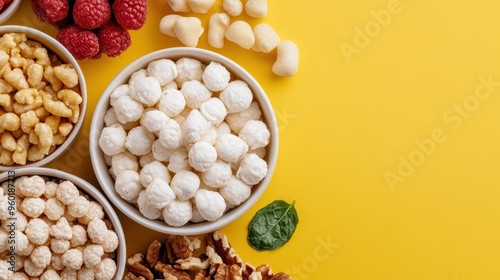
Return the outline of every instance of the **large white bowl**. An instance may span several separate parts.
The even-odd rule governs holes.
[[[106,216],[106,218],[110,220],[118,237],[119,243],[116,253],[116,257],[117,271],[115,275],[115,279],[122,279],[125,270],[126,260],[126,242],[124,232],[118,216],[111,205],[107,200],[105,196],[99,192],[96,188],[86,181],[76,176],[59,170],[47,168],[35,167],[31,167],[29,168],[24,168],[12,170],[0,174],[0,183],[9,180],[15,180],[14,178],[25,176],[31,176],[35,175],[71,181],[77,188],[81,190],[102,206]]]
[[[150,229],[168,234],[185,235],[195,235],[209,232],[223,227],[238,218],[253,206],[261,196],[269,184],[276,165],[278,150],[278,131],[276,119],[270,102],[261,86],[246,70],[228,58],[210,51],[196,48],[181,47],[160,50],[139,58],[124,69],[113,79],[103,93],[94,111],[91,127],[90,144],[90,155],[95,174],[105,193],[113,204],[126,215],[136,222]],[[259,103],[263,119],[270,131],[271,135],[270,143],[267,147],[267,153],[265,159],[268,165],[268,174],[259,184],[253,186],[251,195],[245,202],[229,211],[217,220],[212,222],[190,223],[180,227],[173,227],[160,220],[151,220],[144,217],[137,208],[120,197],[115,190],[114,181],[108,171],[109,167],[105,163],[104,155],[98,144],[99,137],[104,126],[104,115],[110,106],[109,99],[112,90],[122,84],[127,83],[130,75],[140,69],[146,68],[149,62],[164,58],[176,60],[185,57],[193,58],[207,64],[213,61],[221,63],[234,75],[248,84],[254,94],[254,100]]]
[[[49,163],[58,157],[69,148],[76,138],[83,124],[87,107],[87,89],[85,79],[82,71],[77,61],[67,49],[55,39],[49,35],[36,29],[23,26],[13,25],[7,25],[5,26],[0,26],[0,36],[6,33],[16,32],[17,33],[26,33],[28,38],[32,40],[37,41],[54,54],[63,62],[72,64],[78,75],[81,95],[83,100],[80,106],[80,116],[77,122],[63,144],[58,146],[53,152],[44,158],[42,160],[24,165],[20,165],[6,166],[0,165],[0,172],[22,167],[39,167]]]
[[[21,3],[21,0],[15,0],[11,3],[10,3],[9,7],[3,11],[0,15],[0,24],[2,24],[6,21],[13,15],[14,15],[18,8]]]

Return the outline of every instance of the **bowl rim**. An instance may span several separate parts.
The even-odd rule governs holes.
[[[103,92],[95,108],[91,124],[89,143],[91,160],[96,177],[109,200],[122,212],[127,216],[144,227],[167,234],[184,235],[195,235],[207,233],[221,228],[229,224],[247,212],[261,197],[271,180],[277,162],[279,139],[277,123],[273,108],[264,90],[251,74],[250,74],[241,66],[227,57],[208,50],[190,47],[176,47],[158,50],[136,59],[116,75]],[[114,189],[114,181],[108,171],[108,167],[105,162],[103,153],[98,144],[98,139],[104,125],[103,117],[109,106],[109,97],[113,89],[122,84],[127,82],[131,74],[138,70],[145,68],[149,62],[160,59],[167,59],[176,60],[187,57],[206,62],[216,61],[225,66],[232,74],[248,83],[254,94],[254,99],[258,101],[267,125],[271,133],[271,138],[267,155],[268,160],[268,174],[259,184],[252,187],[252,194],[245,202],[225,213],[221,218],[210,222],[192,223],[179,227],[173,227],[160,220],[150,220],[143,216],[136,207],[121,198]]]
[[[47,164],[56,159],[67,150],[76,139],[80,132],[86,116],[88,99],[87,86],[83,72],[77,61],[74,57],[63,45],[50,35],[36,29],[29,27],[17,25],[4,25],[0,27],[0,36],[6,33],[17,32],[21,32],[26,33],[27,37],[39,42],[47,49],[58,56],[59,59],[63,62],[72,64],[75,69],[79,79],[80,93],[82,97],[82,102],[80,106],[80,113],[79,120],[74,125],[72,130],[63,143],[57,147],[55,151],[45,157],[41,160],[23,165],[16,165],[10,166],[0,165],[0,171],[7,171],[12,169],[16,169],[30,167],[39,167]]]
[[[0,174],[0,184],[12,178],[17,178],[23,176],[33,176],[35,175],[52,177],[70,181],[76,186],[92,197],[97,202],[101,205],[108,219],[112,222],[114,230],[118,237],[119,243],[117,250],[116,259],[117,270],[115,275],[115,279],[121,279],[124,275],[127,256],[126,240],[123,228],[118,215],[113,207],[102,193],[86,180],[74,175],[60,170],[41,167],[25,167],[27,168],[13,169]]]
[[[7,9],[6,9],[1,13],[0,14],[0,24],[4,23],[6,21],[12,17],[15,13],[19,7],[21,3],[21,0],[13,0],[13,3],[12,1]]]

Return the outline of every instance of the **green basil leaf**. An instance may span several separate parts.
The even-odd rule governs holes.
[[[295,202],[294,200],[291,205],[282,200],[276,200],[258,211],[249,224],[247,240],[250,245],[257,250],[273,250],[282,246],[290,240],[296,229],[298,222],[299,222],[298,215],[294,206]]]

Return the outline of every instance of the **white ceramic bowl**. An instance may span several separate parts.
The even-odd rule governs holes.
[[[110,220],[117,235],[119,240],[119,245],[116,252],[116,257],[117,271],[115,275],[115,279],[122,279],[125,270],[126,260],[126,242],[124,232],[118,216],[111,205],[107,200],[105,196],[98,191],[95,187],[86,181],[76,176],[59,170],[47,168],[35,167],[25,168],[17,169],[6,172],[0,173],[0,184],[5,181],[9,180],[9,181],[22,176],[31,176],[36,175],[71,181],[77,188],[81,190],[102,206],[106,216],[106,218]],[[5,193],[6,196],[9,193]]]
[[[79,120],[75,123],[71,132],[67,137],[64,143],[56,148],[53,152],[41,160],[36,162],[29,162],[25,165],[4,166],[0,165],[0,171],[6,171],[12,169],[23,167],[37,167],[42,166],[54,160],[67,150],[76,138],[82,127],[86,113],[87,103],[87,89],[85,79],[82,71],[77,61],[66,48],[55,39],[49,35],[35,29],[23,26],[11,25],[4,26],[0,26],[0,36],[6,33],[16,32],[17,33],[26,33],[28,38],[32,40],[37,41],[54,54],[57,55],[60,60],[65,63],[69,63],[73,65],[78,75],[81,94],[83,100],[80,106],[80,115]]]
[[[276,165],[278,150],[278,132],[276,119],[270,102],[261,86],[246,70],[228,58],[210,51],[196,48],[180,47],[156,51],[140,58],[133,62],[120,72],[111,82],[102,94],[100,99],[94,111],[91,127],[90,144],[90,151],[93,168],[97,178],[102,188],[112,203],[121,211],[136,222],[150,229],[168,234],[187,235],[193,235],[205,233],[221,228],[238,218],[253,206],[261,196],[269,184]],[[173,227],[160,220],[151,220],[144,217],[137,208],[120,197],[115,190],[114,181],[108,171],[109,167],[105,163],[104,155],[98,144],[99,137],[104,126],[104,116],[109,107],[109,98],[113,89],[122,84],[127,83],[130,75],[140,69],[146,68],[149,62],[163,58],[176,60],[185,57],[193,58],[207,64],[213,61],[221,63],[234,75],[248,84],[254,94],[254,100],[258,102],[262,112],[262,116],[270,131],[271,137],[265,159],[268,165],[268,174],[259,184],[253,186],[251,195],[245,202],[225,213],[221,218],[212,222],[190,223],[180,227]]]
[[[14,0],[0,15],[0,24],[2,24],[6,21],[13,15],[14,15],[18,8],[21,3],[21,0]]]

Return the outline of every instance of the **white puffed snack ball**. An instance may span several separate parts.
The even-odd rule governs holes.
[[[186,105],[186,101],[183,94],[179,90],[175,89],[169,89],[164,92],[157,105],[158,109],[164,113],[169,117],[172,118],[180,114],[184,109]]]
[[[139,194],[137,201],[137,203],[139,210],[143,216],[149,219],[154,220],[160,218],[161,214],[161,209],[158,209],[147,203],[146,195],[146,191],[144,188]]]
[[[118,98],[115,103],[114,107],[116,116],[119,122],[123,124],[136,121],[140,119],[144,110],[144,108],[142,104],[131,97],[127,95]]]
[[[150,163],[156,160],[152,151],[151,152],[145,155],[139,157],[139,166],[142,168],[149,163]],[[154,146],[154,143],[153,144]]]
[[[103,248],[104,252],[109,253],[110,253],[114,252],[117,248],[119,244],[119,242],[118,235],[112,230],[108,230],[106,234],[105,240],[101,245]]]
[[[202,75],[203,82],[208,89],[215,92],[222,91],[229,83],[231,75],[227,69],[223,65],[218,62],[214,62],[212,61],[205,69]]]
[[[77,218],[83,217],[88,211],[90,203],[87,198],[83,196],[79,196],[75,201],[73,204],[68,205],[67,209],[69,214],[74,217]]]
[[[200,111],[206,119],[216,126],[220,124],[224,119],[227,115],[227,111],[225,106],[223,102],[218,98],[210,98],[210,99],[203,103],[200,107]]]
[[[118,175],[115,181],[115,190],[124,200],[129,201],[133,201],[137,197],[139,193],[142,190],[142,186],[140,182],[140,177],[138,173],[131,170],[127,170]]]
[[[244,21],[238,20],[230,24],[226,31],[225,35],[226,39],[236,44],[245,49],[251,49],[255,42],[255,38],[251,27],[248,23]]]
[[[74,247],[81,246],[87,243],[88,238],[87,237],[87,232],[85,228],[81,225],[73,225],[72,228],[72,237],[70,241],[71,247]]]
[[[70,241],[61,239],[56,239],[54,238],[50,240],[50,248],[54,254],[62,254],[66,252],[71,246],[71,245]]]
[[[45,268],[44,267],[40,267],[36,266],[29,258],[24,260],[23,268],[27,275],[34,277],[40,276],[43,272]]]
[[[104,251],[102,246],[97,244],[90,244],[83,249],[83,262],[85,266],[89,268],[94,266],[100,263],[101,259],[101,258],[104,254]]]
[[[180,147],[182,143],[182,131],[180,125],[175,121],[171,119],[167,121],[167,122],[160,131],[158,137],[159,142],[160,141],[161,145],[168,149],[172,150],[176,149]]]
[[[182,17],[177,19],[174,23],[174,31],[176,36],[185,46],[190,47],[196,47],[198,43],[199,38],[204,31],[201,21],[196,17]]]
[[[148,76],[156,78],[161,86],[163,86],[175,79],[178,73],[176,65],[172,60],[168,59],[159,59],[153,61],[149,63],[146,69]]]
[[[190,221],[194,223],[199,223],[205,221],[206,221],[201,215],[199,211],[196,206],[196,204],[193,204],[193,206],[192,217]]]
[[[182,16],[175,14],[170,14],[163,17],[160,22],[159,27],[160,32],[164,34],[172,37],[176,37],[175,33],[174,28],[175,21],[179,18],[183,17]]]
[[[251,194],[251,186],[247,185],[242,181],[234,176],[232,176],[228,181],[226,185],[219,190],[220,194],[224,197],[228,205],[237,206],[248,199]]]
[[[116,104],[116,100],[117,101],[119,97],[124,96],[129,96],[130,94],[130,86],[127,84],[122,84],[114,89],[110,95],[110,103],[113,108]]]
[[[34,249],[30,256],[31,261],[32,261],[36,266],[45,268],[46,266],[50,264],[51,260],[51,254],[52,256],[50,249],[46,246],[39,246],[35,248]]]
[[[152,109],[145,112],[143,116],[141,117],[140,124],[150,132],[154,133],[160,131],[163,126],[168,122],[169,118],[165,113],[159,110]]]
[[[204,84],[197,80],[188,81],[183,84],[180,90],[184,97],[185,98],[187,107],[194,109],[198,109],[205,101],[209,100],[212,95],[212,93]]]
[[[146,188],[154,179],[161,179],[170,184],[171,178],[170,174],[167,168],[162,162],[158,161],[151,161],[153,162],[147,164],[141,169],[140,174],[140,181],[142,185]]]
[[[164,162],[168,162],[174,150],[171,150],[166,148],[160,143],[159,139],[158,139],[154,141],[152,147],[152,152],[154,159],[160,161]]]
[[[253,47],[254,48],[265,53],[268,53],[278,46],[281,41],[279,36],[274,30],[271,26],[265,23],[261,23],[256,25],[253,29],[254,34],[255,38],[255,43]]]
[[[104,122],[106,127],[108,127],[115,124],[119,123],[119,122],[116,115],[115,110],[113,107],[110,107],[106,112],[104,116]]]
[[[189,81],[196,80],[201,81],[203,72],[202,68],[202,64],[199,60],[191,58],[182,58],[176,61],[176,65],[178,70],[178,75],[175,80],[178,86],[182,87],[183,83]]]
[[[224,45],[225,33],[230,24],[230,16],[226,13],[214,13],[209,20],[208,31],[207,38],[208,36],[208,41],[211,46],[215,48],[222,48]],[[240,0],[233,0],[239,3],[242,7]],[[227,2],[226,0],[223,2]],[[240,12],[241,14],[241,9]]]
[[[137,126],[128,132],[125,143],[125,147],[133,154],[139,156],[147,154],[151,151],[152,145],[155,139],[155,135],[147,130],[147,129],[141,126]]]
[[[185,170],[181,170],[174,175],[171,182],[171,187],[174,192],[177,196],[178,199],[182,201],[187,200],[193,197],[196,193],[199,188],[200,184],[200,180],[198,176],[194,173],[190,171]]]
[[[193,109],[188,116],[181,126],[182,128],[184,140],[188,143],[192,143],[196,142],[204,135],[209,131],[211,124],[201,113],[198,109]]]
[[[121,125],[117,124],[113,124],[112,126],[105,127],[102,131],[99,140],[99,146],[106,155],[112,156],[121,153],[125,150],[125,143],[127,135],[125,131]]]
[[[55,198],[48,198],[45,204],[44,214],[51,220],[55,221],[62,217],[65,212],[65,205],[57,199]]]
[[[56,196],[58,200],[62,202],[64,205],[68,205],[74,203],[79,194],[77,187],[71,182],[69,181],[64,181],[60,183],[59,182],[58,188],[56,192]]]
[[[131,74],[131,75],[128,82],[129,86],[131,86],[136,82],[145,78],[148,77],[146,69],[140,69]]]
[[[202,172],[208,170],[215,162],[217,158],[217,152],[215,148],[210,143],[200,141],[195,143],[190,149],[188,153],[188,156],[190,164],[195,170]]]
[[[80,269],[83,264],[83,254],[80,250],[76,249],[69,249],[69,250],[65,252],[62,256],[62,262],[65,267],[73,270],[77,270]]]
[[[229,126],[231,130],[232,130],[236,133],[239,133],[242,127],[250,120],[258,120],[261,116],[261,111],[257,102],[253,101],[248,109],[244,110],[240,112],[228,114],[225,120]]]
[[[277,47],[277,58],[275,62],[272,67],[272,71],[277,75],[287,77],[295,75],[298,70],[299,54],[298,47],[291,41],[282,41]]]
[[[245,11],[247,15],[256,18],[262,18],[266,17],[267,13],[267,0],[247,0],[246,4],[245,5]]]
[[[247,154],[243,159],[236,174],[236,176],[244,182],[249,185],[253,185],[257,184],[267,175],[268,169],[266,161],[262,159],[256,154]]]
[[[45,207],[45,202],[43,199],[39,198],[25,198],[20,206],[21,212],[22,210],[24,214],[29,217],[36,218],[41,215],[44,211]]]
[[[240,80],[236,80],[229,83],[227,87],[221,92],[219,97],[226,107],[228,113],[232,113],[239,112],[245,110],[249,108],[253,100],[253,95],[251,91],[246,82]]]
[[[56,239],[71,240],[72,236],[72,229],[68,222],[66,218],[63,217],[57,221],[56,224],[51,226],[49,231],[50,235],[56,238]]]
[[[268,145],[270,140],[270,132],[267,127],[265,123],[259,120],[249,120],[242,128],[238,135],[242,140],[246,142],[250,149],[254,150]]]
[[[20,192],[23,196],[28,197],[40,197],[45,191],[45,181],[39,176],[32,176],[28,178],[27,177],[19,182],[18,184],[15,183],[14,185]]]
[[[171,226],[178,227],[183,225],[187,223],[192,217],[192,203],[188,200],[186,201],[174,200],[167,205],[162,211],[162,215],[164,220],[167,224]]]
[[[223,0],[222,2],[223,8],[228,14],[234,17],[235,16],[239,16],[241,13],[243,9],[243,5],[241,1],[242,0]]]
[[[188,4],[193,12],[202,14],[206,14],[211,8],[215,2],[215,0],[187,0]]]
[[[33,243],[37,245],[41,245],[45,243],[48,239],[49,237],[49,226],[42,220],[38,218],[34,218],[29,221],[27,226],[25,230],[25,233],[29,240]]]
[[[87,225],[91,220],[98,219],[103,219],[104,217],[104,213],[103,209],[101,205],[94,201],[90,201],[89,208],[89,209],[86,215],[80,218],[78,218],[78,222],[81,224]]]
[[[175,199],[175,194],[167,182],[159,178],[156,178],[150,183],[146,189],[146,202],[150,205],[155,208],[160,209],[166,206],[170,203]]]
[[[99,219],[95,219],[95,220],[90,221],[87,227],[87,233],[92,242],[98,244],[103,243],[106,237],[105,233],[106,233],[108,229],[107,230],[106,224],[103,220]]]
[[[131,153],[127,151],[124,152],[113,156],[112,157],[112,161],[111,167],[113,171],[113,174],[116,176],[120,175],[123,171],[129,170],[136,171],[138,170],[138,166],[137,157]]]
[[[180,147],[172,152],[171,157],[170,155],[169,163],[167,167],[172,172],[176,173],[183,170],[191,170],[191,167],[189,163],[188,157],[188,153],[185,147]]]
[[[205,220],[210,221],[214,221],[220,218],[223,214],[226,208],[226,204],[224,199],[219,192],[212,191],[203,189],[199,189],[195,196],[195,201],[198,211],[199,209],[200,214]]]
[[[229,134],[231,133],[231,129],[229,125],[224,121],[216,127],[217,138],[219,138],[223,135],[225,134]]]
[[[224,134],[217,140],[215,144],[215,148],[219,157],[223,160],[230,163],[236,162],[241,159],[243,155],[247,153],[248,149],[248,145],[244,141],[238,137],[232,134]]]
[[[130,96],[137,101],[147,106],[152,106],[157,103],[161,96],[161,92],[162,92],[160,83],[157,78],[153,77],[147,77],[137,81],[131,85],[130,90]]]
[[[104,258],[99,264],[94,267],[95,278],[98,280],[109,280],[113,279],[115,274],[116,274],[117,267],[115,261],[109,258]]]
[[[232,172],[230,164],[221,160],[217,160],[209,169],[201,173],[201,177],[204,183],[210,187],[219,188],[225,186],[228,181],[232,176]]]

